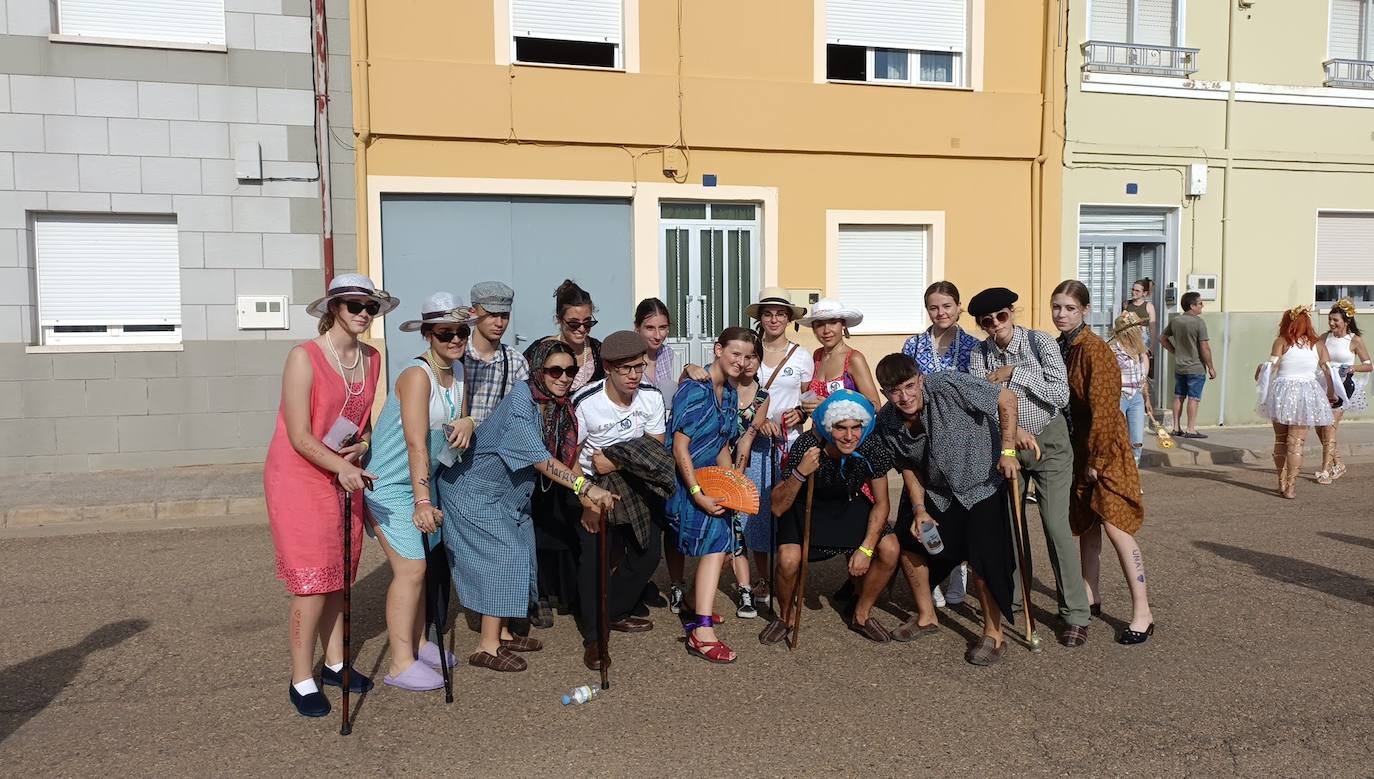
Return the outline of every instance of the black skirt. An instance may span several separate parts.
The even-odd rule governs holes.
[[[538,588],[540,597],[549,601],[553,607],[563,614],[577,603],[577,559],[580,548],[576,527],[580,520],[582,507],[570,490],[555,484],[545,491],[546,479],[540,478],[531,498],[531,513],[535,534]]]
[[[1015,558],[1005,489],[999,489],[996,493],[966,509],[955,500],[945,511],[940,511],[930,502],[926,506],[928,512],[939,524],[937,528],[945,547],[938,555],[931,555],[910,532],[914,517],[908,493],[903,491],[896,522],[896,533],[903,550],[918,553],[927,559],[932,589],[945,580],[960,563],[966,561],[988,588],[1006,620],[1012,617],[1012,599]]]
[[[843,487],[828,489],[817,484],[812,510],[811,536],[808,559],[814,563],[841,554],[851,553],[860,546],[868,530],[869,518],[873,505],[862,492],[851,494]],[[802,486],[791,507],[777,519],[777,544],[802,544],[807,487]],[[885,527],[882,536],[891,531]]]

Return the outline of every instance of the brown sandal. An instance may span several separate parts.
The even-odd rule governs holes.
[[[768,623],[760,633],[758,637],[759,642],[764,645],[772,645],[780,642],[788,638],[791,633],[791,629],[780,619],[774,619]]]
[[[910,642],[939,633],[939,623],[923,626],[918,623],[919,616],[912,616],[900,626],[890,632],[891,640],[899,642]]]
[[[988,636],[982,636],[977,644],[970,648],[966,655],[967,662],[977,666],[990,666],[1000,662],[1005,651],[1006,645],[1005,641],[999,646],[994,639]]]
[[[495,656],[479,649],[468,657],[468,664],[501,672],[518,672],[526,670],[528,666],[525,660],[515,654],[505,646],[500,646]]]
[[[514,652],[535,652],[543,650],[542,642],[537,639],[527,636],[515,636],[510,639],[501,639],[500,643],[502,647],[506,648]]]
[[[885,643],[890,642],[891,638],[887,630],[883,628],[876,618],[871,616],[861,624],[854,621],[849,622],[849,629],[869,640],[876,643]]]

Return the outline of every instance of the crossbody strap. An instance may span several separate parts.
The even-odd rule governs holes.
[[[768,391],[770,387],[798,349],[799,345],[794,343],[786,354],[783,361],[776,367],[773,373],[763,387],[764,392]]]

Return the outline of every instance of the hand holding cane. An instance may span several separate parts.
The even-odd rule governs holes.
[[[343,649],[342,692],[342,720],[340,730],[340,736],[351,735],[352,725],[350,718],[349,701],[351,681],[351,578],[352,492],[345,489],[343,497],[343,514],[342,518],[343,538],[343,608],[342,617]]]
[[[789,650],[793,650],[798,646],[801,621],[801,615],[805,601],[804,597],[809,557],[809,549],[811,534],[812,515],[815,481],[815,474],[813,473],[807,477],[807,492],[804,513],[802,547],[797,581],[795,589],[795,601],[792,609],[793,625],[789,642]]]
[[[1009,480],[1011,485],[1010,493],[1012,528],[1022,588],[1023,611],[1025,619],[1025,635],[1032,653],[1042,652],[1041,640],[1036,631],[1031,602],[1032,575],[1028,533],[1023,516],[1019,475]]]
[[[609,689],[608,667],[610,662],[608,652],[609,635],[608,600],[608,582],[609,550],[608,537],[609,529],[606,509],[602,508],[599,513],[600,526],[598,531],[597,550],[598,582],[598,652],[601,690]]]

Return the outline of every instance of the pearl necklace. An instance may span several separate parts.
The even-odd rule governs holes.
[[[361,347],[357,352],[352,365],[344,366],[338,353],[334,346],[330,337],[326,334],[325,338],[326,344],[338,367],[344,384],[346,393],[349,398],[361,395],[364,390],[364,381],[353,382],[350,373],[358,367],[361,361]],[[356,383],[358,388],[356,392],[352,389]]]

